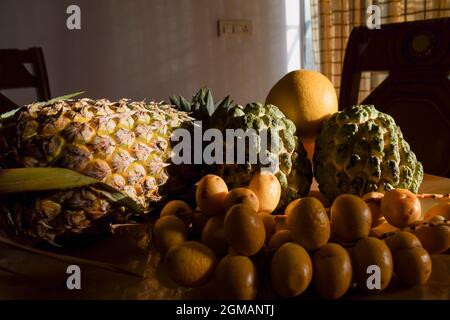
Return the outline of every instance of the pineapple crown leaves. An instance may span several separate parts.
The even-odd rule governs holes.
[[[48,100],[49,101],[39,102],[35,103],[35,105],[40,106],[46,106],[54,104],[60,101],[69,100],[77,96],[81,95],[85,93],[85,91],[78,91],[80,92],[76,92],[61,96]]]
[[[215,115],[220,111],[227,111],[230,107],[233,102],[229,95],[220,100],[215,103],[211,92],[207,87],[203,87],[193,96],[191,102],[181,96],[173,96],[169,98],[171,103],[177,108],[182,111],[191,112],[195,118],[202,120],[206,120],[213,117]]]
[[[42,167],[40,168],[20,168],[0,170],[0,195],[27,192],[43,191],[67,189],[88,186],[93,188],[117,205],[126,207],[135,213],[141,214],[144,212],[134,200],[120,191],[96,179],[84,175],[72,170],[64,168],[49,167]]]
[[[19,107],[17,108],[4,113],[0,114],[0,125],[1,127],[1,122],[5,121],[11,118],[19,111],[24,107]]]

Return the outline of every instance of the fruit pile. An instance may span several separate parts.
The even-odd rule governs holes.
[[[170,97],[170,104],[143,101],[76,99],[71,95],[28,105],[0,116],[0,229],[19,241],[34,245],[44,244],[63,245],[87,236],[109,233],[113,224],[148,224],[166,201],[172,198],[162,209],[153,229],[153,242],[164,260],[168,276],[181,287],[213,288],[207,297],[251,299],[269,292],[285,297],[298,296],[311,286],[323,298],[339,298],[355,285],[364,292],[380,292],[388,286],[393,275],[406,285],[424,284],[431,275],[431,254],[447,252],[450,245],[450,203],[440,204],[426,213],[423,220],[417,193],[423,177],[423,168],[391,116],[376,110],[374,106],[360,105],[339,111],[334,87],[328,79],[316,72],[299,70],[289,73],[273,87],[264,103],[234,105],[230,97],[214,102],[210,90],[202,89],[189,101],[182,97]],[[206,139],[203,135],[209,129],[215,133],[255,131],[258,135],[266,133],[270,139],[248,139],[258,160],[253,162],[249,149],[242,150],[233,141]],[[198,144],[189,142],[187,161],[177,162],[175,136],[182,131],[205,138]],[[208,150],[216,155],[233,153],[232,161],[197,162],[195,155],[203,155]],[[313,176],[327,202],[308,196]]]
[[[203,177],[197,184],[196,195],[197,208],[193,210],[183,201],[173,200],[166,204],[154,226],[153,241],[162,258],[169,277],[177,284],[183,287],[204,289],[208,298],[231,299],[253,299],[265,292],[288,298],[300,295],[309,287],[314,287],[315,292],[323,298],[334,299],[341,297],[355,286],[364,293],[377,293],[383,291],[395,276],[405,285],[411,286],[425,284],[431,275],[432,265],[430,254],[446,252],[450,247],[450,227],[448,220],[450,212],[448,204],[437,206],[426,213],[427,221],[421,221],[421,207],[418,198],[406,189],[394,189],[384,194],[373,192],[361,197],[349,194],[340,194],[327,210],[318,198],[308,197],[294,200],[287,206],[283,215],[272,215],[280,199],[281,188],[277,178],[268,171],[254,174],[248,186],[229,190],[221,177],[209,174]],[[391,231],[379,235],[378,228]]]
[[[183,97],[171,97],[171,104],[122,99],[118,101],[85,99],[74,100],[72,95],[27,105],[12,112],[0,116],[0,168],[11,175],[2,175],[2,184],[22,185],[14,188],[15,194],[7,188],[0,189],[1,202],[0,211],[0,227],[17,240],[35,245],[46,243],[61,246],[87,236],[111,232],[110,225],[145,221],[148,213],[156,210],[167,198],[180,197],[192,203],[193,183],[207,173],[219,175],[231,189],[248,185],[253,175],[268,169],[275,175],[281,185],[281,194],[276,210],[280,213],[292,199],[306,196],[309,192],[314,172],[321,193],[331,202],[340,194],[350,193],[361,196],[368,192],[383,192],[396,188],[404,188],[416,193],[422,179],[424,171],[391,116],[378,111],[372,106],[357,106],[337,112],[336,98],[333,87],[325,77],[315,72],[294,72],[282,81],[292,81],[297,94],[284,101],[286,85],[276,86],[267,99],[280,105],[253,103],[234,105],[229,97],[214,103],[210,90],[202,89],[189,102]],[[212,142],[187,140],[189,155],[180,157],[174,136],[187,128],[197,134],[212,128],[216,132],[255,132],[255,139],[236,137]],[[41,167],[70,170],[81,175],[59,176],[49,183],[42,183],[49,171],[42,173]],[[316,134],[313,168],[300,138],[306,134]],[[215,155],[233,154],[233,159],[198,162],[192,151],[198,155],[213,150]],[[296,113],[294,104],[303,101],[298,111],[297,126],[285,114]],[[13,168],[25,169],[30,174],[17,176]],[[69,184],[61,186],[62,179]],[[246,147],[247,141],[253,148]]]

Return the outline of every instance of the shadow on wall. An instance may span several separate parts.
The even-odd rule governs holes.
[[[267,0],[185,0],[177,1],[155,0],[136,0],[126,1],[116,0],[76,1],[81,10],[81,30],[68,30],[66,26],[66,9],[73,2],[57,0],[1,0],[0,5],[0,48],[26,48],[38,45],[44,49],[52,95],[56,96],[85,89],[90,97],[149,99],[162,100],[173,94],[191,95],[200,87],[205,85],[211,88],[216,98],[231,94],[236,102],[264,101],[267,93],[271,87],[287,70],[287,36],[292,30],[287,31],[286,8],[282,2]],[[219,37],[217,31],[217,19],[250,19],[253,24],[253,32],[251,36],[240,35],[228,37]],[[11,97],[16,96],[19,103],[25,103],[35,99],[33,95],[13,92]],[[298,1],[286,0],[290,4]]]

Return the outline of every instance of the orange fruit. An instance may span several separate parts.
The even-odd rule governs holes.
[[[289,242],[281,246],[274,255],[271,262],[270,273],[271,284],[276,293],[283,297],[294,297],[305,291],[309,285],[312,279],[312,275],[313,271],[312,262],[306,250],[298,244]]]
[[[209,247],[216,255],[218,257],[225,256],[228,251],[228,244],[225,235],[224,227],[223,216],[214,216],[210,217],[203,229],[201,235],[201,239],[202,243]]]
[[[385,195],[379,192],[370,192],[362,196],[362,200],[364,200],[368,205],[371,211],[372,215],[372,228],[382,224],[385,220],[381,212],[381,200],[383,197]]]
[[[185,202],[181,200],[172,200],[167,203],[163,208],[160,215],[162,218],[162,216],[175,215],[179,217],[180,218],[185,214],[191,212],[192,210],[189,205]]]
[[[418,247],[422,247],[422,245],[419,239],[415,235],[410,232],[402,231],[400,231],[385,239],[385,242],[388,246],[391,251],[392,254],[394,255],[399,251],[410,249]]]
[[[328,243],[315,252],[313,258],[313,274],[315,287],[319,295],[327,299],[336,299],[345,294],[350,287],[352,279],[352,265],[350,256],[346,249],[337,244],[332,243]]]
[[[214,281],[217,287],[216,288],[218,294],[221,299],[251,300],[256,297],[257,289],[257,270],[253,262],[247,256],[233,255],[226,255],[219,263],[215,272]]]
[[[421,247],[409,248],[411,249],[402,250],[394,254],[394,269],[396,274],[402,282],[408,285],[414,286],[415,285],[421,285],[425,284],[428,280],[431,274],[432,270],[432,263],[431,259],[429,255],[425,249]]]
[[[181,219],[174,215],[170,215],[159,218],[156,222],[153,229],[153,239],[155,246],[163,256],[169,249],[182,243],[186,240],[187,236],[187,231],[185,225]]]
[[[264,225],[266,237],[266,242],[267,244],[270,240],[272,236],[276,231],[276,223],[275,218],[273,215],[266,213],[258,213],[258,215],[261,219]]]
[[[287,225],[295,241],[309,251],[315,250],[323,246],[328,242],[330,235],[330,222],[325,209],[321,202],[315,198],[311,197],[305,197],[298,202],[292,210],[291,214],[287,217]]]
[[[177,246],[173,247],[168,251],[165,259],[165,263],[169,276],[179,285],[185,287],[197,287],[206,283],[212,276],[216,266],[217,260],[213,252],[206,246],[198,242],[192,241],[187,241]]]
[[[422,226],[412,232],[417,236],[420,241],[422,245],[426,250],[430,254],[438,254],[444,252],[450,248],[450,225],[441,224],[443,225],[431,226]]]
[[[252,178],[249,185],[249,189],[255,193],[259,200],[259,212],[272,213],[276,208],[280,200],[281,194],[281,186],[278,179],[275,175],[267,171],[263,171],[255,174]]]
[[[372,214],[368,205],[360,198],[354,195],[348,194],[341,194],[333,202],[330,213],[331,221],[331,230],[334,237],[341,241],[348,242],[355,241],[368,236],[372,225]]]
[[[316,135],[319,131],[323,122],[332,114],[338,111],[338,102],[335,88],[329,79],[322,74],[318,72],[310,70],[295,70],[287,74],[276,83],[270,91],[266,99],[266,104],[272,104],[276,106],[290,119],[294,122],[301,137],[311,137]]]
[[[285,215],[289,216],[291,213],[296,204],[302,199],[300,198],[298,199],[296,199],[290,202],[286,207],[284,213]]]
[[[233,205],[238,204],[244,204],[249,206],[253,208],[257,213],[259,209],[259,200],[255,193],[251,190],[247,188],[239,187],[241,188],[235,188],[228,192],[227,196],[226,196],[224,205],[225,207],[225,212],[227,212]]]
[[[215,215],[219,215],[224,213],[224,205],[225,199],[228,193],[228,189],[226,184],[222,178],[216,175],[208,174],[202,178],[199,182],[197,186],[196,193],[196,201],[198,206],[203,213],[210,216]]]
[[[434,216],[439,215],[437,216],[442,216],[448,220],[450,220],[450,202],[445,202],[447,203],[441,203],[431,208],[426,212],[424,217],[426,220]]]
[[[394,190],[387,191],[381,201],[381,211],[383,215],[390,224],[396,227],[401,228],[406,227],[413,224],[421,218],[421,204],[417,197],[410,191],[406,189],[392,189]]]
[[[385,289],[388,285],[392,277],[394,264],[392,255],[390,250],[384,241],[371,237],[366,237],[358,242],[352,249],[351,254],[354,276],[359,288],[365,292],[370,293],[377,293]],[[368,279],[371,275],[368,271],[368,268],[376,265],[380,271],[380,288],[375,288],[369,287]]]
[[[265,229],[264,224],[259,215],[251,207],[241,204],[236,204],[227,213],[224,220],[224,226],[225,236],[230,246],[237,252],[242,255],[251,256],[257,253],[263,246],[265,242]]]
[[[280,230],[275,233],[270,239],[268,246],[269,249],[272,250],[276,251],[278,249],[284,244],[288,242],[294,242],[292,235],[290,230]]]
[[[168,216],[170,215],[174,215],[181,219],[186,225],[188,228],[190,224],[191,224],[193,215],[192,210],[189,205],[185,202],[181,200],[170,200],[162,209],[160,215],[160,217]]]
[[[206,215],[201,212],[199,208],[196,208],[193,212],[192,219],[192,223],[191,230],[196,234],[201,234],[204,227],[209,219],[209,216]]]

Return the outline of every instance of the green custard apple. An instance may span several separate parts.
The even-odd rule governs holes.
[[[322,194],[331,201],[341,193],[349,193],[361,196],[372,191],[382,192],[396,188],[403,188],[417,193],[423,177],[423,168],[405,140],[400,129],[395,123],[394,119],[389,115],[376,110],[373,105],[357,105],[334,114],[325,122],[315,142],[315,151],[313,160],[314,166],[314,174]]]

